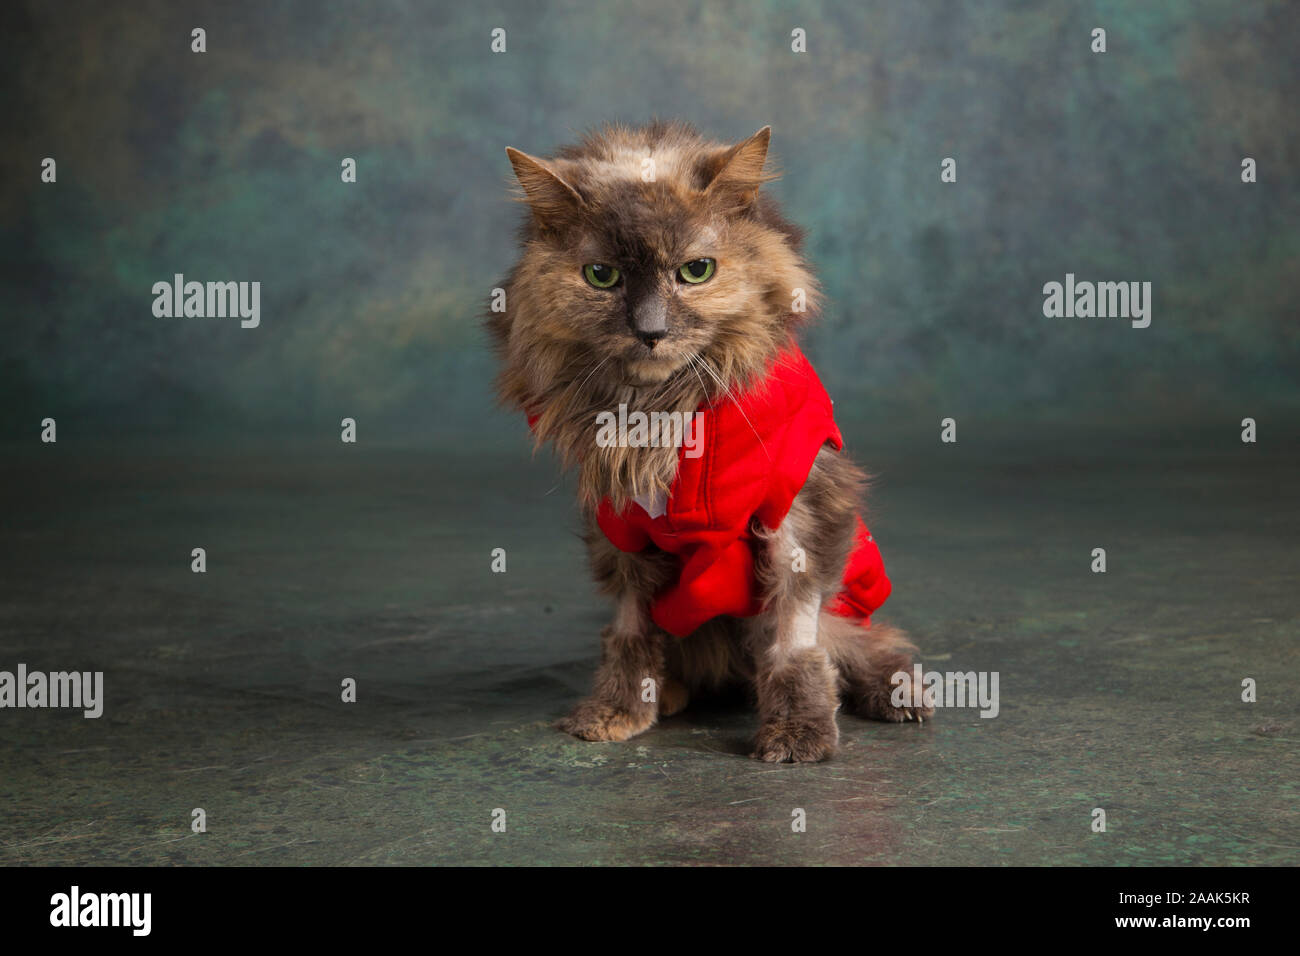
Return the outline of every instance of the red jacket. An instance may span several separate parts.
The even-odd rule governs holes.
[[[653,518],[640,504],[631,503],[618,515],[607,498],[600,505],[596,520],[612,544],[626,552],[640,552],[651,543],[681,559],[679,577],[654,598],[651,609],[654,621],[667,632],[684,637],[717,615],[752,616],[763,610],[753,568],[755,540],[748,527],[752,517],[771,530],[779,527],[808,476],[819,449],[827,443],[840,450],[843,440],[832,416],[832,404],[815,371],[793,341],[771,365],[764,378],[740,396],[701,406],[704,453],[692,459],[681,455],[665,513]],[[892,590],[876,545],[859,517],[856,544],[845,569],[843,589],[827,607],[831,612],[866,622]]]

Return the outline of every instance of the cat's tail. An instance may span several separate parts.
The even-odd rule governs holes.
[[[925,719],[933,715],[933,707],[896,706],[892,699],[898,683],[891,679],[900,671],[911,675],[916,648],[903,630],[877,620],[866,627],[850,618],[823,611],[819,624],[819,641],[826,649],[838,673],[839,692],[846,712],[872,719],[896,722]]]

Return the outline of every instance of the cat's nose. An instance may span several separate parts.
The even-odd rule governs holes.
[[[668,313],[667,304],[661,297],[649,296],[636,304],[633,310],[632,321],[632,329],[637,338],[650,349],[654,348],[656,343],[668,335]]]
[[[636,334],[637,338],[650,349],[654,349],[658,341],[666,337],[668,333],[666,328],[652,332],[644,332],[638,331]]]

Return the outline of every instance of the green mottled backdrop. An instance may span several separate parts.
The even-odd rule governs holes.
[[[943,415],[1101,422],[1134,419],[1227,419],[1298,407],[1300,256],[1298,4],[1282,0],[1061,3],[1023,2],[761,3],[645,0],[597,3],[27,3],[6,5],[1,209],[4,217],[0,403],[8,437],[29,439],[47,414],[67,431],[241,427],[292,432],[356,416],[369,437],[499,429],[487,381],[492,363],[476,316],[510,261],[517,208],[507,200],[506,144],[543,155],[592,123],[684,118],[719,137],[740,138],[769,123],[785,178],[771,187],[809,232],[809,250],[829,294],[826,312],[808,346],[845,416],[936,424]],[[1152,281],[1153,324],[1142,331],[1120,320],[1044,319],[1041,287],[1070,271],[1083,279]],[[244,331],[234,319],[155,319],[150,286],[179,272],[198,280],[260,280],[262,326]],[[957,158],[958,183],[940,183],[940,160]],[[1258,161],[1258,184],[1240,182],[1242,157]],[[357,159],[359,182],[340,182],[342,157]],[[1091,53],[1091,29],[1107,28],[1108,53]],[[40,161],[57,159],[58,183],[40,183]],[[190,29],[207,29],[207,53],[190,52]],[[507,29],[507,53],[489,51],[494,27]],[[807,30],[807,54],[790,52],[793,28]]]

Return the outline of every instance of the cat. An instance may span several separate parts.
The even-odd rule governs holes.
[[[559,723],[559,728],[587,741],[625,741],[685,708],[691,697],[740,684],[752,688],[760,717],[752,755],[768,762],[812,762],[829,758],[838,747],[837,710],[886,721],[923,720],[934,712],[922,701],[895,706],[891,676],[910,670],[915,649],[903,631],[869,618],[890,591],[876,544],[857,515],[866,477],[843,453],[824,388],[796,345],[795,331],[819,306],[819,288],[800,252],[803,232],[785,220],[765,190],[770,126],[736,145],[709,141],[687,124],[657,121],[645,127],[607,126],[545,159],[506,149],[528,211],[518,260],[502,285],[505,305],[486,319],[501,366],[496,385],[502,403],[527,415],[537,445],[552,443],[564,465],[574,468],[592,570],[599,587],[615,601],[614,620],[602,631],[602,653],[592,694]],[[669,440],[596,441],[598,421],[632,421],[638,412],[702,423],[704,453],[689,456]]]

